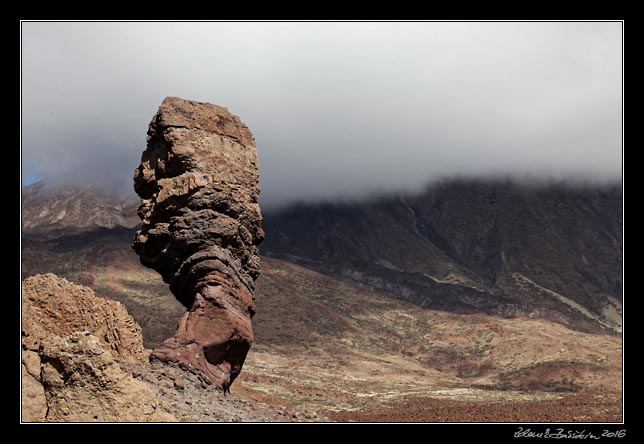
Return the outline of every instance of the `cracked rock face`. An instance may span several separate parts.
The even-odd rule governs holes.
[[[143,264],[159,272],[175,296],[188,309],[181,318],[176,334],[154,350],[153,355],[160,360],[175,362],[227,390],[240,371],[253,339],[251,319],[255,312],[253,299],[254,283],[261,271],[257,246],[264,238],[259,204],[258,161],[254,138],[244,123],[225,108],[216,105],[167,97],[149,124],[147,147],[135,172],[134,187],[141,200],[139,214],[144,224],[135,237],[133,247]]]
[[[121,303],[96,296],[90,288],[77,285],[53,274],[31,276],[22,282],[22,420],[26,422],[64,422],[68,421],[99,422],[132,421],[140,422],[155,421],[177,421],[174,417],[162,408],[158,399],[146,384],[135,379],[121,368],[122,363],[138,364],[147,360],[140,328]]]

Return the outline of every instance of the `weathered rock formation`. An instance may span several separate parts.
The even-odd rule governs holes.
[[[40,379],[44,389],[48,408],[46,421],[119,422],[146,422],[177,421],[174,417],[160,407],[160,403],[146,383],[135,379],[120,367],[119,363],[97,337],[87,332],[75,332],[66,337],[52,336],[43,340],[39,354],[41,361]]]
[[[117,301],[104,299],[95,295],[92,289],[72,283],[51,273],[38,275],[25,279],[22,284],[22,327],[23,343],[27,350],[38,350],[42,338],[53,335],[65,336],[78,331],[86,331],[99,338],[102,345],[109,350],[116,359],[125,362],[144,362],[147,357],[143,345],[141,328],[129,314],[124,305]]]
[[[175,362],[227,390],[240,371],[253,339],[251,319],[255,312],[253,298],[254,282],[261,272],[257,246],[264,237],[259,206],[258,161],[254,138],[244,123],[225,108],[215,105],[167,97],[149,124],[147,146],[134,178],[134,187],[141,200],[139,214],[144,226],[136,234],[133,246],[143,264],[159,272],[175,296],[188,309],[181,319],[175,336],[167,340],[153,351],[153,356],[163,361]]]
[[[158,400],[148,386],[121,369],[120,362],[136,363],[144,362],[147,355],[143,348],[140,328],[119,302],[98,298],[89,288],[73,284],[52,274],[32,276],[22,283],[22,418],[24,422],[57,421],[172,421],[176,419],[160,407]]]

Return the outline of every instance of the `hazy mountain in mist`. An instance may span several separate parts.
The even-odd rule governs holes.
[[[22,188],[22,218],[21,225],[24,232],[28,232],[32,236],[38,234],[50,236],[54,233],[60,232],[85,231],[101,227],[110,228],[119,227],[134,228],[140,221],[136,214],[138,202],[133,195],[113,191],[110,187],[98,185],[80,184],[66,184],[62,182],[47,182],[41,181]]]
[[[482,312],[506,315],[523,315],[549,318],[582,329],[620,329],[622,298],[622,194],[620,186],[521,185],[510,181],[456,180],[433,185],[416,195],[397,195],[360,203],[332,204],[304,204],[265,214],[266,241],[262,246],[262,254],[286,259],[320,271],[366,283],[386,292],[424,307],[460,312]]]
[[[287,260],[330,275],[366,284],[393,297],[424,307],[462,313],[480,312],[508,316],[523,316],[547,318],[584,331],[619,331],[621,327],[622,293],[622,191],[618,185],[579,186],[559,185],[523,185],[508,181],[453,180],[435,184],[416,194],[386,196],[367,201],[337,204],[325,203],[300,204],[265,213],[266,240],[261,247],[262,254]],[[136,212],[138,202],[131,196],[108,195],[104,188],[52,185],[39,182],[23,189],[23,235],[29,239],[119,227],[134,228],[139,222]],[[116,229],[119,239],[128,240],[128,233]]]

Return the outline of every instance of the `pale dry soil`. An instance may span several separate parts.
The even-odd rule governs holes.
[[[136,378],[147,383],[159,400],[162,409],[171,413],[180,422],[288,422],[296,420],[298,415],[292,406],[273,404],[251,400],[236,393],[230,394],[224,394],[221,390],[217,389],[195,374],[185,371],[171,364],[152,361],[144,364],[122,364],[123,368],[128,371]]]
[[[232,389],[245,393],[252,392],[316,412],[319,419],[350,421],[475,421],[621,421],[621,340],[618,336],[584,334],[546,320],[456,314],[427,310],[382,296],[354,283],[341,282],[284,261],[264,259],[264,275],[260,278],[257,296],[258,314],[254,320],[257,342],[251,350],[242,373]]]

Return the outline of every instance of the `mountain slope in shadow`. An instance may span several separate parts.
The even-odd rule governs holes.
[[[618,185],[587,187],[564,185],[524,185],[506,181],[457,180],[434,184],[420,194],[383,197],[369,201],[337,204],[301,204],[265,214],[266,239],[261,248],[264,255],[288,260],[321,272],[367,284],[380,291],[423,307],[461,313],[477,312],[507,316],[523,316],[546,318],[583,331],[621,331],[622,283],[622,191]]]

